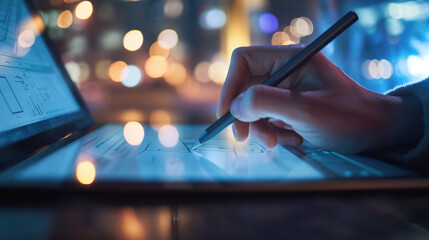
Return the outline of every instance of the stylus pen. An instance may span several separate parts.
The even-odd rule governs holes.
[[[271,86],[276,86],[278,85],[298,69],[312,57],[359,19],[355,12],[350,11],[310,44],[272,75],[261,84]],[[192,147],[192,149],[196,149],[197,147],[211,139],[236,120],[234,116],[229,112],[220,118],[206,129]]]

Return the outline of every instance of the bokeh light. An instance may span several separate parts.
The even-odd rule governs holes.
[[[273,34],[271,42],[272,45],[284,45],[282,44],[286,42],[291,40],[288,35],[288,34],[282,31],[278,31]]]
[[[73,61],[71,61],[66,63],[65,64],[65,68],[67,71],[70,77],[75,83],[79,83],[80,75],[80,69],[79,64]]]
[[[130,65],[128,66],[122,70],[121,75],[121,81],[124,86],[129,87],[134,87],[138,85],[141,81],[143,76],[142,73],[138,67],[134,65]]]
[[[143,126],[138,122],[132,121],[128,122],[127,122],[124,127],[123,132],[124,137],[128,144],[135,146],[139,145],[142,143],[145,134]]]
[[[375,59],[371,60],[367,60],[362,63],[361,70],[364,77],[368,79],[389,79],[393,74],[394,70],[392,65],[388,60],[384,59],[379,60]]]
[[[428,69],[429,63],[429,56],[425,57],[422,57],[414,55],[410,55],[407,59],[407,64],[408,72],[413,76],[423,77],[427,77],[429,74],[429,67]]]
[[[217,29],[221,28],[225,25],[227,18],[226,20],[226,15],[224,11],[222,9],[218,8],[211,8],[201,13],[199,17],[199,23],[202,28],[207,29]]]
[[[73,16],[71,11],[69,10],[65,10],[59,14],[57,18],[57,26],[64,29],[68,28],[72,25],[73,21]]]
[[[77,5],[75,10],[75,14],[78,19],[86,20],[87,19],[92,15],[93,11],[93,6],[91,2],[89,1],[82,1]]]
[[[170,50],[162,47],[159,43],[158,41],[152,44],[149,50],[149,55],[152,56],[161,56],[165,58],[167,58],[169,56]]]
[[[164,8],[164,13],[167,17],[174,18],[175,18],[181,15],[183,11],[183,5],[182,1],[178,0],[169,0],[165,3]]]
[[[156,110],[150,114],[149,122],[152,128],[156,130],[159,130],[160,127],[164,125],[168,125],[171,124],[171,118],[168,112],[160,109],[161,110]]]
[[[158,137],[161,144],[165,147],[174,147],[178,142],[179,138],[179,134],[177,130],[174,126],[168,125],[161,127],[158,132]]]
[[[111,64],[111,61],[107,59],[103,59],[105,60],[100,60],[96,63],[95,70],[96,77],[101,80],[108,80],[109,78],[109,68]]]
[[[226,62],[222,61],[215,61],[210,65],[208,73],[209,76],[212,81],[218,84],[222,84],[224,83],[227,76],[228,70],[228,65]]]
[[[158,78],[163,77],[167,70],[167,59],[161,56],[151,56],[146,60],[144,68],[145,72],[149,77],[154,78]]]
[[[263,13],[265,14],[261,14],[258,19],[258,24],[261,31],[265,33],[271,33],[277,30],[278,26],[278,21],[276,17],[273,14],[269,13]]]
[[[144,40],[143,34],[138,30],[132,30],[128,32],[127,32],[124,37],[123,40],[123,45],[126,50],[131,51],[135,51],[141,48],[142,45]]]
[[[197,64],[194,69],[194,75],[197,80],[201,82],[209,82],[210,80],[209,74],[208,74],[210,66],[210,63],[204,61]]]
[[[141,110],[133,109],[126,109],[128,110],[121,111],[121,112],[119,115],[119,120],[122,122],[126,123],[130,121],[141,122],[142,122],[145,120],[145,116],[143,112]]]
[[[193,80],[192,78],[188,77],[188,78],[185,82],[185,83],[176,88],[176,90],[184,99],[188,99],[191,100],[195,98],[199,94],[201,87],[199,83],[198,82]]]
[[[121,76],[122,72],[127,66],[127,64],[125,62],[121,61],[115,61],[117,62],[112,63],[109,68],[108,73],[110,78],[115,82],[121,82]]]
[[[19,47],[24,48],[29,48],[34,45],[36,38],[35,34],[32,30],[26,29],[19,34],[18,39],[18,43]]]
[[[298,18],[292,19],[291,26],[295,27],[297,31],[300,35],[302,37],[310,35],[313,33],[313,24],[311,20],[305,17],[302,17]]]
[[[176,86],[180,85],[184,83],[187,77],[187,73],[186,69],[182,64],[178,63],[172,63],[170,64],[169,64],[165,75],[164,77],[167,83],[172,84],[170,85]]]
[[[80,184],[87,185],[89,185],[93,183],[95,179],[96,175],[96,169],[92,161],[93,160],[85,160],[88,159],[92,159],[91,157],[87,156],[79,156],[78,161],[78,165],[77,163],[75,174],[76,174],[76,178]]]
[[[176,31],[172,29],[164,29],[158,36],[158,41],[160,46],[166,49],[170,49],[176,46],[178,42],[178,35]]]

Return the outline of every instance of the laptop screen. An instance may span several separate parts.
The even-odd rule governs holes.
[[[50,130],[82,118],[83,104],[78,98],[73,85],[63,68],[50,49],[51,47],[43,35],[45,28],[43,21],[39,15],[35,15],[24,0],[0,0],[0,148],[4,146]]]

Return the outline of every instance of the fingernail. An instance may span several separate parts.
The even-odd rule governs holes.
[[[243,94],[240,94],[238,97],[233,100],[230,106],[230,111],[235,117],[239,117],[241,115],[240,112],[240,105],[243,98]]]
[[[235,139],[238,140],[239,140],[237,135],[237,131],[235,126],[233,124],[232,128],[233,134]]]

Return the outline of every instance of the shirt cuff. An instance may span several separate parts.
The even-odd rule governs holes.
[[[422,121],[424,125],[423,131],[423,136],[415,146],[410,148],[410,147],[399,150],[391,151],[382,155],[382,157],[389,161],[392,161],[406,165],[413,165],[423,163],[425,162],[428,163],[429,157],[429,79],[412,84],[408,84],[396,87],[396,88],[386,93],[387,95],[396,96],[409,96],[411,95],[417,97],[420,101],[423,107],[422,111],[423,113],[423,117]],[[403,129],[406,131],[420,131],[422,130],[416,129]]]

